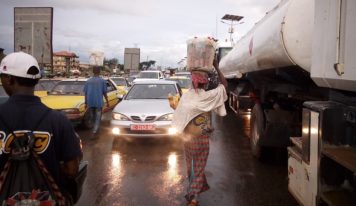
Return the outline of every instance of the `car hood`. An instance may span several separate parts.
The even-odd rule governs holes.
[[[168,99],[164,99],[160,100],[155,99],[155,100],[146,99],[144,100],[124,100],[119,103],[114,109],[113,112],[123,114],[127,116],[141,116],[139,115],[156,116],[163,115],[165,114],[172,113],[175,111],[169,106],[169,102]]]
[[[43,97],[42,96],[41,101],[47,106],[53,109],[62,109],[75,108],[79,108],[79,105],[83,103],[84,103],[84,96],[68,96],[62,95],[64,96],[58,95],[48,95],[50,96]]]

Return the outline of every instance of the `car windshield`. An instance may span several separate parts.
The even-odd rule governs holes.
[[[121,86],[126,86],[126,80],[123,78],[111,78],[115,83],[116,85]]]
[[[35,90],[36,91],[40,91],[44,90],[47,91],[51,91],[54,86],[55,86],[58,81],[59,83],[59,80],[40,80],[37,85],[36,83]]]
[[[127,95],[126,98],[127,100],[132,99],[167,99],[168,95],[168,94],[175,95],[178,93],[174,84],[135,84],[130,90]]]
[[[191,86],[191,80],[189,79],[182,79],[172,78],[168,80],[176,81],[179,85],[181,88],[190,88]]]
[[[158,79],[158,73],[156,72],[142,72],[139,74],[139,78],[145,78],[154,79]]]
[[[83,91],[85,82],[83,81],[61,81],[51,90],[50,94],[67,95],[65,94],[78,95],[84,95],[84,93]]]
[[[185,73],[176,73],[175,76],[182,76],[186,77],[191,78],[191,73],[187,72],[183,72]]]
[[[0,96],[8,96],[4,89],[2,85],[0,85]]]

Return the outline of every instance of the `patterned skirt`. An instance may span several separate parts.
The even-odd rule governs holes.
[[[205,168],[207,161],[209,153],[209,135],[204,135],[202,136],[193,137],[184,143],[184,147],[189,183],[186,196],[187,201],[191,201],[194,197],[196,195],[209,189],[209,186],[205,174]]]

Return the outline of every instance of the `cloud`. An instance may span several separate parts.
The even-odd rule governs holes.
[[[105,0],[98,1],[90,0],[57,0],[53,1],[33,0],[14,0],[1,2],[0,11],[0,46],[11,49],[13,45],[13,7],[20,6],[24,7],[29,6],[33,7],[48,6],[54,7],[53,32],[53,51],[70,50],[79,55],[81,61],[87,61],[91,50],[102,50],[107,58],[117,58],[123,63],[124,48],[138,46],[141,50],[141,60],[146,60],[147,56],[152,60],[156,60],[159,64],[176,67],[179,60],[186,56],[186,40],[195,36],[212,36],[222,39],[229,38],[228,25],[220,23],[220,19],[225,13],[244,16],[244,24],[235,26],[234,39],[238,39],[250,29],[265,13],[276,5],[279,0],[197,0],[193,1],[187,0]]]
[[[61,0],[59,1],[55,1],[54,4],[55,7],[67,10],[91,10],[104,13],[107,12],[123,15],[148,15],[151,8],[152,3],[147,3],[140,0],[103,0],[99,1],[85,0]],[[149,1],[152,2],[152,0]]]

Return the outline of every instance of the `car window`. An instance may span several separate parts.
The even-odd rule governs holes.
[[[107,87],[107,92],[110,92],[116,90],[116,89],[112,83],[110,83],[107,79],[106,83]]]
[[[170,94],[175,95],[177,94],[177,90],[174,84],[135,84],[130,90],[127,95],[126,98],[127,100],[132,99],[167,99],[169,93]]]
[[[40,80],[38,83],[37,85],[36,83],[35,90],[36,91],[42,90],[51,91],[54,86],[55,86],[57,82],[58,82],[60,81],[50,80]]]
[[[142,72],[139,74],[139,78],[146,78],[153,79],[157,79],[159,78],[158,74],[160,73],[154,72]]]
[[[35,89],[33,90],[38,91],[44,91],[45,90],[44,86],[40,83],[38,83],[35,85]]]
[[[58,83],[57,83],[55,87],[51,90],[50,94],[62,95],[69,94],[84,95],[84,93],[83,91],[85,82],[83,81],[62,81]]]
[[[186,88],[186,89],[191,87],[191,80],[189,79],[181,79],[173,78],[168,80],[176,81],[181,88]]]
[[[112,78],[112,79],[115,83],[116,85],[121,86],[127,86],[126,80],[123,78]]]
[[[191,73],[187,72],[188,73],[176,73],[175,76],[182,76],[186,77],[191,78]]]

